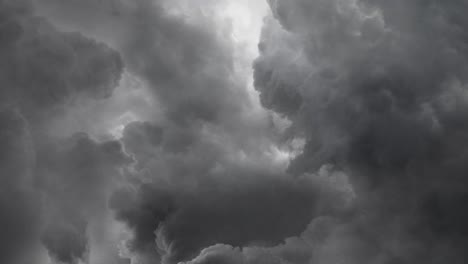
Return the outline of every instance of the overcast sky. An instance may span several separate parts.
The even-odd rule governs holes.
[[[468,264],[468,17],[467,0],[125,0],[0,0],[0,263],[11,264],[420,264]]]

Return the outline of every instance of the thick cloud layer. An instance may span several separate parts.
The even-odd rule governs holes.
[[[33,155],[30,136],[24,118],[15,110],[5,109],[0,112],[0,139],[1,144],[0,159],[1,187],[0,206],[1,210],[0,217],[0,221],[2,228],[2,235],[0,241],[0,261],[6,263],[32,246],[31,242],[37,232],[37,223],[38,215],[36,198],[37,194],[32,187],[32,177],[30,168],[34,158]]]
[[[468,22],[464,15],[468,7],[464,0],[442,1],[326,0],[268,0],[268,17],[249,17],[247,13],[260,7],[247,1],[128,0],[0,0],[0,189],[0,262],[10,264],[37,263],[41,264],[176,263],[195,264],[222,263],[328,264],[333,263],[467,263],[468,217],[464,207],[468,197],[465,158],[468,109],[466,97]],[[252,19],[263,25],[255,61],[230,14],[254,26]]]
[[[50,208],[47,221],[46,232],[43,238],[44,243],[59,260],[68,263],[82,256],[87,249],[87,237],[86,232],[87,224],[93,216],[97,214],[106,207],[107,196],[112,189],[112,177],[119,175],[117,169],[133,161],[124,153],[118,141],[110,141],[99,144],[90,139],[86,134],[80,135],[79,134],[63,142],[58,142],[47,149],[40,149],[38,160],[41,187],[46,190],[48,203]]]
[[[125,127],[122,140],[125,150],[135,158],[133,178],[130,185],[115,193],[110,203],[118,219],[126,223],[133,235],[128,246],[134,259],[151,262],[175,263],[193,258],[204,248],[217,243],[228,243],[239,246],[254,244],[273,245],[280,242],[286,237],[300,233],[314,216],[325,212],[334,213],[346,203],[341,195],[325,178],[335,172],[323,172],[324,176],[313,174],[293,179],[283,173],[281,167],[271,161],[271,154],[265,153],[272,150],[277,132],[264,112],[259,117],[251,116],[252,107],[245,87],[247,79],[236,71],[235,49],[227,32],[216,28],[217,18],[190,13],[188,18],[167,12],[172,8],[172,3],[160,2],[138,1],[135,6],[118,5],[122,9],[114,20],[125,25],[118,34],[125,35],[124,40],[116,40],[124,58],[129,71],[145,80],[151,93],[162,107],[153,111],[162,111],[166,119],[147,122],[134,122]],[[88,7],[92,3],[82,3],[79,11],[94,14]],[[344,178],[343,188],[347,188],[346,176],[340,174],[339,178]],[[205,13],[215,12],[207,5]],[[76,23],[72,17],[67,23]],[[99,20],[99,16],[92,15],[93,19]],[[194,5],[180,2],[179,5]]]
[[[398,259],[397,263],[437,263],[442,260],[463,263],[467,256],[463,249],[466,245],[466,214],[460,206],[466,198],[465,153],[466,102],[464,98],[467,72],[466,31],[467,22],[462,11],[466,9],[466,1],[452,1],[448,3],[429,1],[269,1],[275,18],[267,19],[259,47],[261,54],[255,63],[255,81],[264,105],[287,116],[293,123],[292,128],[298,136],[307,139],[303,153],[293,161],[288,170],[295,174],[314,171],[324,163],[332,163],[348,171],[362,199],[360,206],[372,211],[376,220],[368,223],[367,230],[401,229],[400,233],[380,232],[373,238],[383,251],[388,251]],[[401,244],[412,244],[414,248],[410,251],[387,243],[394,239]],[[350,257],[350,263],[375,263],[369,259],[361,262]],[[393,263],[390,257],[382,263]]]
[[[88,38],[79,33],[68,33],[60,32],[44,18],[36,16],[31,1],[6,1],[0,1],[0,53],[2,57],[0,64],[0,139],[1,143],[0,172],[2,187],[0,202],[1,222],[0,263],[31,263],[39,261],[34,253],[40,248],[41,240],[52,258],[65,263],[72,263],[83,257],[87,249],[86,224],[96,215],[97,203],[106,204],[105,192],[109,189],[110,175],[117,175],[114,170],[132,160],[123,152],[119,142],[96,143],[86,135],[61,140],[49,136],[46,132],[49,123],[65,112],[66,108],[82,100],[95,100],[109,97],[119,81],[123,66],[120,55],[104,44]]]
[[[237,171],[231,167],[232,179],[216,179],[224,176],[214,173],[207,179],[200,179],[196,187],[179,187],[160,183],[155,187],[144,186],[134,191],[122,191],[116,194],[111,202],[118,213],[117,218],[126,221],[136,234],[130,246],[137,251],[146,249],[157,240],[159,250],[163,252],[165,261],[175,263],[195,257],[202,248],[219,243],[226,243],[237,246],[252,245],[274,245],[280,242],[286,237],[300,233],[314,216],[324,213],[334,213],[338,210],[343,210],[350,196],[345,182],[338,188],[339,181],[345,179],[343,175],[324,170],[321,175],[312,175],[293,181],[280,176],[262,175],[247,171]],[[337,182],[328,182],[328,177],[333,178]]]
[[[31,5],[25,1],[3,1],[2,6],[2,55],[2,103],[13,103],[21,105],[22,111],[28,115],[39,115],[38,111],[53,114],[52,110],[58,110],[82,96],[93,98],[104,98],[110,96],[118,81],[122,70],[120,55],[103,44],[87,38],[78,33],[66,33],[58,32],[46,19],[34,16]]]

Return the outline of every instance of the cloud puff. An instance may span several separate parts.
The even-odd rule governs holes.
[[[2,35],[1,51],[4,58],[0,66],[2,70],[1,78],[2,88],[2,104],[16,104],[21,106],[21,109],[30,119],[44,111],[49,115],[62,108],[80,97],[97,98],[104,98],[109,97],[119,81],[123,65],[119,54],[105,45],[85,37],[79,33],[60,32],[44,18],[36,17],[30,3],[26,1],[2,1],[1,27]]]

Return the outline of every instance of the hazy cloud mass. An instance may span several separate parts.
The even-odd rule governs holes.
[[[468,1],[462,0],[127,0],[0,0],[0,264],[436,264],[468,264],[468,27]]]

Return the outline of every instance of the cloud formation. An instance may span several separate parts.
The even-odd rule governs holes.
[[[231,264],[426,263],[465,263],[468,229],[464,206],[467,200],[466,157],[467,104],[466,95],[467,57],[467,5],[464,0],[441,1],[325,0],[269,0],[265,19],[259,12],[251,26],[262,25],[257,58],[253,58],[236,25],[232,1],[100,0],[0,0],[0,190],[0,262],[10,264],[34,263],[39,258],[39,264],[177,263],[192,264],[227,263]],[[249,4],[250,11],[259,8],[259,4]]]
[[[384,258],[383,263],[435,263],[441,259],[463,262],[467,255],[461,250],[466,244],[465,227],[457,221],[466,218],[466,214],[458,206],[465,200],[467,183],[464,179],[464,133],[466,109],[463,97],[466,78],[466,20],[462,14],[466,4],[462,1],[443,3],[432,1],[407,2],[402,1],[284,1],[270,1],[273,17],[266,21],[260,46],[261,55],[255,62],[255,81],[264,106],[279,112],[290,119],[296,135],[307,139],[303,153],[292,161],[289,171],[294,174],[314,171],[324,163],[333,163],[348,172],[360,198],[360,207],[370,210],[376,219],[368,223],[367,230],[401,230],[396,233],[381,232],[373,238],[383,252],[388,251],[393,257]],[[395,246],[388,243],[394,239],[405,246]],[[369,260],[357,263],[375,263]]]
[[[86,223],[94,213],[89,211],[98,203],[106,203],[104,192],[110,182],[109,177],[114,173],[107,170],[128,163],[129,157],[123,153],[119,142],[109,142],[97,143],[85,135],[62,139],[51,137],[47,132],[47,126],[55,117],[64,113],[66,108],[80,100],[96,100],[108,98],[118,83],[123,69],[123,63],[119,54],[104,44],[88,38],[79,33],[67,33],[59,31],[44,18],[37,16],[30,1],[6,1],[0,1],[0,52],[2,56],[0,79],[1,139],[0,172],[2,184],[1,206],[2,230],[0,261],[4,263],[30,263],[38,257],[32,253],[38,250],[42,241],[52,258],[62,262],[71,263],[83,257],[87,249]],[[85,219],[82,214],[89,214]],[[88,201],[82,198],[88,196]]]

